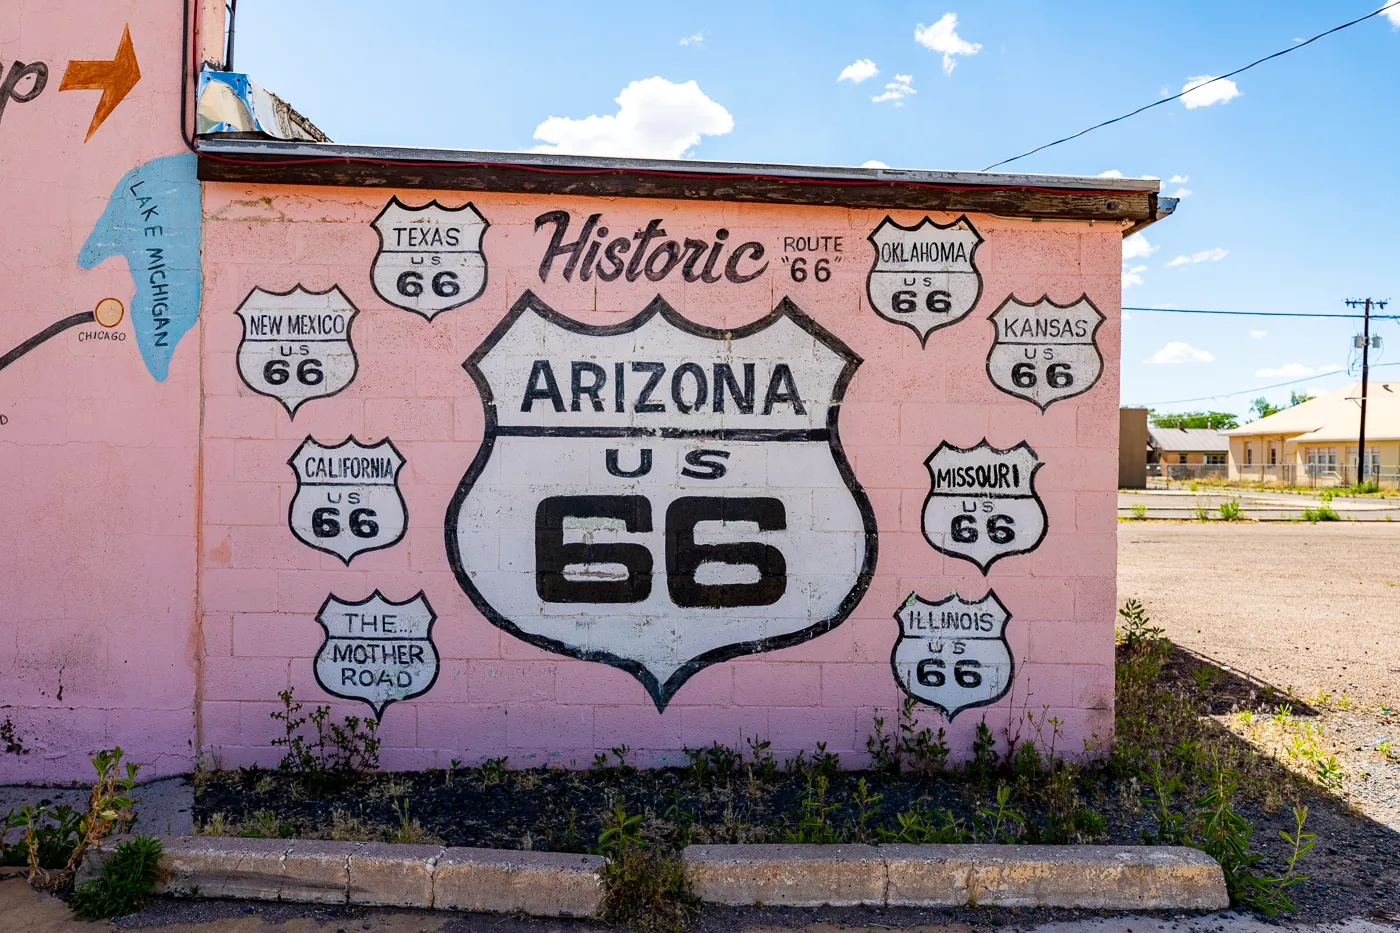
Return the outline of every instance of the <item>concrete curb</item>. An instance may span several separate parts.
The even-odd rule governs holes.
[[[696,895],[706,902],[727,905],[816,906],[1040,906],[1126,910],[1164,909],[1217,910],[1230,906],[1220,865],[1199,850],[1181,847],[1109,846],[959,845],[821,846],[795,845],[713,845],[687,847],[682,855],[687,877]]]

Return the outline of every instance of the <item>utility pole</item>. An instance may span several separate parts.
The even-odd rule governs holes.
[[[1364,299],[1351,299],[1344,302],[1350,307],[1364,306],[1362,346],[1362,372],[1360,410],[1360,424],[1358,444],[1358,473],[1356,481],[1358,485],[1364,482],[1366,474],[1366,450],[1365,446],[1369,365],[1369,351],[1371,343],[1370,328],[1370,315],[1373,304],[1379,309],[1384,309],[1388,302],[1384,300],[1374,300],[1368,297]]]

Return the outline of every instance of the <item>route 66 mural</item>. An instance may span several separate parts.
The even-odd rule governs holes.
[[[799,643],[825,633],[846,619],[868,587],[876,559],[876,529],[872,510],[840,447],[837,425],[843,395],[861,359],[786,299],[762,319],[730,331],[703,327],[681,316],[659,297],[634,317],[616,325],[590,326],[560,315],[527,291],[465,364],[487,407],[485,439],[448,509],[445,528],[449,561],[462,587],[485,617],[507,632],[553,652],[613,665],[635,676],[661,711],[689,677],[711,663]]]
[[[330,695],[367,702],[378,719],[390,703],[423,695],[433,686],[440,670],[440,657],[431,637],[436,615],[423,592],[403,602],[392,602],[376,589],[370,596],[358,601],[347,601],[330,594],[315,617],[326,637],[315,658],[314,671],[318,684]]]
[[[1043,463],[1025,441],[1008,450],[992,447],[985,439],[973,448],[960,448],[943,441],[925,462],[932,482],[923,510],[923,530],[926,540],[939,552],[974,562],[985,575],[993,563],[1002,558],[1036,549],[1047,531],[1046,511],[1034,488],[1034,476]]]
[[[968,315],[979,301],[983,282],[975,261],[976,249],[984,240],[965,215],[946,225],[939,225],[927,216],[915,226],[905,227],[887,216],[868,237],[875,250],[875,257],[867,281],[867,298],[878,316],[913,329],[923,345],[932,331],[958,322]]]
[[[1085,295],[1069,305],[1058,305],[1045,296],[1030,305],[1010,296],[990,317],[996,336],[986,362],[986,369],[991,382],[1006,393],[1031,402],[1044,411],[1052,403],[1088,392],[1098,381],[1103,371],[1103,359],[1096,341],[1098,330],[1106,318]]]
[[[294,419],[298,406],[312,399],[334,396],[348,386],[356,374],[359,363],[349,334],[357,309],[336,285],[322,292],[311,292],[299,285],[287,292],[277,293],[254,287],[236,311],[243,323],[244,333],[238,349],[237,364],[241,379],[254,392],[277,399]]]
[[[993,704],[1009,691],[1014,675],[1014,661],[1004,632],[1011,616],[992,590],[980,600],[967,601],[955,593],[933,603],[911,592],[894,616],[901,630],[890,657],[896,680],[905,693],[917,700],[935,706],[951,720],[963,709]]]
[[[487,263],[480,244],[489,224],[472,203],[450,209],[434,200],[417,208],[403,204],[395,195],[372,222],[381,244],[372,266],[371,277],[374,290],[388,304],[423,315],[429,321],[437,314],[470,303],[483,293],[487,279]]]
[[[339,444],[328,448],[308,437],[288,462],[297,477],[297,491],[289,507],[289,526],[294,536],[310,547],[338,556],[347,566],[357,554],[393,546],[403,538],[407,524],[407,508],[398,486],[398,476],[406,461],[388,438],[367,447],[351,437]]]

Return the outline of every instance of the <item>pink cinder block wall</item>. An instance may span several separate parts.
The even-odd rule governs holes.
[[[885,211],[629,199],[204,184],[203,420],[201,424],[199,744],[225,766],[277,762],[271,713],[278,691],[292,686],[302,700],[331,703],[339,716],[368,708],[321,692],[312,669],[324,636],[315,616],[328,596],[360,601],[377,590],[397,602],[423,591],[438,616],[432,636],[441,658],[439,676],[426,694],[388,706],[381,723],[386,768],[422,768],[509,754],[511,766],[588,765],[595,753],[626,743],[646,763],[678,761],[684,747],[767,738],[780,756],[824,742],[849,766],[861,764],[874,717],[893,723],[903,697],[890,667],[897,609],[911,591],[933,601],[954,591],[973,601],[993,588],[1013,617],[1005,632],[1017,666],[1012,690],[994,705],[960,712],[952,724],[928,705],[918,708],[921,723],[947,729],[955,755],[967,756],[977,723],[1033,738],[1026,712],[1060,718],[1062,750],[1109,742],[1112,730],[1121,227],[1109,223],[1022,221],[970,214],[980,234],[981,301],[965,320],[920,339],[870,310],[865,283],[875,253],[867,239]],[[443,524],[455,491],[482,445],[486,427],[482,396],[463,365],[528,289],[555,312],[588,324],[616,324],[640,312],[658,295],[689,322],[728,329],[761,319],[785,297],[863,358],[839,410],[839,438],[878,525],[878,561],[867,589],[845,623],[807,642],[704,666],[659,711],[640,681],[623,669],[543,650],[491,624],[466,595],[448,563]],[[1048,517],[1048,535],[1035,551],[998,560],[985,577],[972,562],[942,555],[923,538],[920,517],[931,480],[923,462],[942,441],[968,448],[985,438],[1002,449],[1027,441],[1045,463],[1035,481]],[[285,293],[299,285],[317,293],[337,286],[360,311],[352,327],[359,372],[344,392],[303,403],[293,420],[275,399],[253,393],[239,377],[236,359],[244,328],[236,310],[254,288]],[[307,436],[331,446],[352,435],[364,445],[390,438],[407,462],[398,479],[410,520],[403,541],[345,563],[298,541],[288,529],[288,509],[297,486],[287,460]],[[430,319],[386,304],[371,287],[370,270],[380,243],[370,223],[394,195],[409,206],[472,204],[491,223],[482,240],[489,276],[480,298]],[[728,244],[763,243],[768,271],[749,283],[685,283],[678,270],[660,281],[564,281],[561,258],[543,282],[538,269],[553,226],[535,227],[539,214],[568,211],[571,240],[591,213],[623,237],[659,218],[671,239],[729,230]],[[987,316],[1009,296],[1068,304],[1085,295],[1107,316],[1098,336],[1103,376],[1089,392],[1040,410],[993,387],[984,368],[994,334]],[[833,259],[829,281],[794,281],[784,260],[785,237],[839,237],[842,251],[800,255]],[[895,221],[912,226],[923,213],[893,211]]]

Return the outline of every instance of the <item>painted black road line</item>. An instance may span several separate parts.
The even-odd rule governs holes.
[[[0,371],[29,352],[48,340],[73,327],[96,322],[95,312],[83,312],[60,320],[17,346],[0,357]]]

